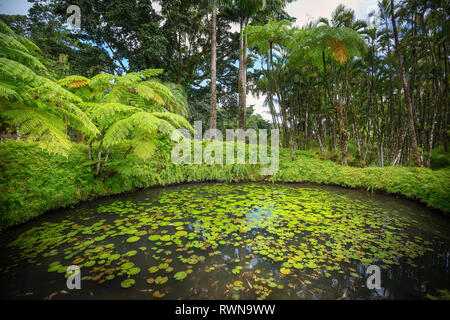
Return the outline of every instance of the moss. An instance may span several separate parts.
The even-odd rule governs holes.
[[[177,166],[168,161],[167,150],[159,153],[150,161],[138,163],[136,169],[145,170],[145,176],[113,175],[95,180],[84,145],[75,146],[67,158],[46,153],[35,145],[19,141],[9,141],[0,144],[0,228],[4,228],[27,221],[49,210],[70,205],[99,196],[114,194],[141,188],[188,182],[213,181],[229,182],[234,181],[251,181],[270,180],[274,182],[308,182],[324,184],[331,184],[355,188],[363,188],[370,191],[383,191],[394,194],[399,194],[422,202],[433,208],[437,208],[446,213],[450,212],[450,169],[432,170],[425,168],[395,167],[377,168],[379,167],[357,168],[342,166],[330,161],[320,159],[312,152],[296,151],[296,161],[290,161],[289,150],[280,150],[280,170],[275,176],[269,177],[259,176],[260,165],[215,165]]]

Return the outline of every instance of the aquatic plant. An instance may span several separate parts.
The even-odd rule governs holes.
[[[432,250],[431,243],[420,236],[409,232],[417,222],[408,220],[376,206],[373,202],[350,199],[343,195],[315,188],[300,188],[281,185],[253,184],[235,184],[218,184],[186,187],[181,190],[168,191],[151,200],[131,201],[116,201],[98,207],[94,213],[83,215],[74,215],[58,222],[45,222],[24,232],[7,246],[13,250],[10,265],[2,270],[5,274],[11,271],[24,261],[33,265],[48,260],[48,272],[64,273],[69,264],[82,265],[83,279],[102,283],[109,281],[128,289],[140,279],[152,287],[162,287],[166,290],[155,294],[154,298],[161,298],[174,289],[174,282],[194,280],[202,274],[227,274],[226,294],[231,298],[240,298],[245,284],[246,294],[263,300],[278,290],[285,290],[283,283],[301,283],[303,287],[314,288],[311,281],[339,274],[345,274],[355,279],[361,278],[365,267],[374,264],[386,270],[404,263],[416,268],[417,258]],[[254,268],[252,263],[257,265],[269,262],[270,268]],[[229,257],[230,248],[240,254]],[[357,269],[355,264],[363,268]]]

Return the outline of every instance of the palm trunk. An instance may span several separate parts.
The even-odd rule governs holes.
[[[269,97],[269,106],[271,114],[273,120],[274,128],[278,130],[279,126],[277,122],[276,112],[275,108],[273,104],[273,96]],[[274,77],[273,66],[273,43],[271,42],[269,42],[270,47],[269,54],[269,59],[268,65],[270,64],[270,68],[269,65],[266,72],[272,76],[270,77]],[[268,94],[272,95],[272,91]]]
[[[246,78],[246,43],[244,33],[244,29],[246,25],[245,18],[242,18],[240,24],[240,39],[239,43],[240,45],[239,68],[239,76],[238,85],[239,99],[238,122],[239,128],[245,130],[246,126],[246,82],[245,84]]]
[[[343,109],[342,107],[337,111],[339,130],[339,134],[340,132],[339,139],[339,143],[342,157],[341,164],[346,165],[347,165],[348,147],[349,132],[345,129],[343,114]]]
[[[420,166],[422,165],[418,150],[417,138],[414,125],[413,108],[413,102],[412,102],[403,61],[403,57],[400,48],[398,35],[396,23],[395,18],[395,11],[394,2],[395,1],[391,0],[391,18],[393,26],[393,30],[395,43],[397,56],[399,61],[400,68],[402,81],[405,97],[405,101],[407,106],[408,118],[408,126],[410,133],[412,145],[414,161],[415,166]]]
[[[210,129],[217,129],[217,113],[216,109],[217,97],[216,83],[217,79],[216,60],[216,16],[217,18],[216,11],[216,7],[214,4],[212,8],[211,27],[211,85],[210,108]],[[211,137],[211,141],[215,139],[214,133]]]
[[[315,130],[312,130],[313,134],[315,135],[320,148],[322,154],[326,154],[326,150],[323,144],[320,133],[320,125],[319,120],[318,122],[316,118],[315,122],[316,126]]]

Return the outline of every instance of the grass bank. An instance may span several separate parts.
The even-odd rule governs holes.
[[[84,145],[74,147],[68,158],[49,154],[34,145],[18,141],[9,141],[0,144],[0,228],[3,229],[29,220],[49,210],[70,205],[100,196],[115,194],[140,188],[188,182],[215,181],[227,182],[268,180],[274,182],[307,182],[338,185],[346,187],[363,188],[372,191],[383,191],[417,200],[433,208],[439,209],[445,213],[450,212],[450,169],[433,170],[425,168],[391,167],[383,168],[374,167],[358,168],[342,166],[330,161],[318,159],[316,155],[307,151],[296,151],[296,161],[290,161],[289,150],[281,150],[279,172],[271,177],[259,176],[260,165],[175,165],[169,161],[168,152],[157,152],[152,160],[135,164],[131,171],[122,170],[120,175],[107,173],[96,179]],[[138,169],[146,174],[135,175]]]

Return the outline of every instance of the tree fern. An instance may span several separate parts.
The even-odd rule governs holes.
[[[177,128],[183,127],[193,130],[188,121],[182,116],[187,114],[187,100],[183,88],[174,84],[165,84],[154,76],[162,74],[162,69],[149,69],[120,76],[105,74],[99,74],[89,79],[84,77],[74,76],[59,80],[59,83],[81,97],[83,101],[79,103],[80,108],[87,114],[92,122],[96,124],[101,134],[91,140],[90,146],[96,138],[99,142],[99,150],[97,158],[97,174],[100,173],[102,165],[106,164],[111,147],[127,142],[131,146],[126,155],[147,159],[151,156],[155,148],[154,142],[158,134],[169,134]]]
[[[107,131],[104,137],[104,142],[105,146],[111,146],[119,143],[127,139],[131,140],[139,136],[134,134],[134,130],[143,129],[150,134],[158,132],[158,131],[166,134],[170,133],[178,127],[181,127],[178,122],[172,121],[168,121],[165,119],[158,117],[162,114],[157,113],[142,112],[138,112],[124,119],[115,122]],[[173,119],[176,115],[171,114],[173,118],[169,117],[169,119]],[[191,125],[185,124],[189,127]],[[169,114],[168,112],[163,114]]]
[[[5,99],[11,101],[13,101],[19,99],[19,94],[15,91],[15,87],[9,85],[5,83],[1,83],[0,86],[0,99]]]
[[[8,127],[22,135],[26,135],[27,139],[37,141],[49,151],[67,156],[71,144],[66,132],[68,125],[92,136],[98,135],[98,131],[96,127],[75,103],[82,101],[79,97],[62,87],[46,76],[47,72],[45,67],[37,53],[41,52],[39,48],[27,39],[16,35],[4,22],[0,21],[0,120],[5,124],[1,127]]]

